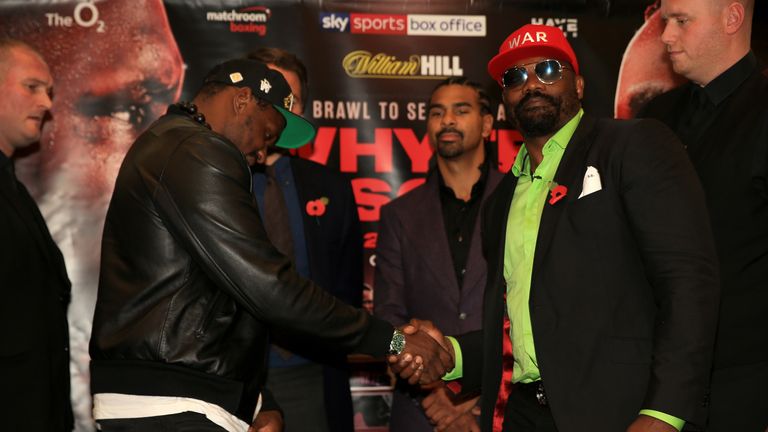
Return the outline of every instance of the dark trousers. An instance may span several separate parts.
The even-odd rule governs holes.
[[[299,366],[280,368],[270,368],[268,373],[266,386],[272,393],[275,400],[282,410],[284,417],[284,432],[329,432],[324,400],[323,374],[322,365],[313,363]]]
[[[536,400],[535,391],[523,384],[515,387],[509,397],[506,405],[503,426],[502,428],[503,432],[558,432],[549,407],[540,405]]]
[[[742,365],[714,370],[712,375],[709,418],[707,432],[763,432],[768,430],[768,362],[754,364]]]
[[[223,428],[210,421],[202,414],[191,412],[185,412],[183,413],[153,417],[121,419],[97,420],[97,429],[104,432],[227,432]]]

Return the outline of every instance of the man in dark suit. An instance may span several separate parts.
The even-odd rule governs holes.
[[[478,216],[483,203],[502,178],[486,151],[485,142],[491,132],[493,122],[488,96],[480,85],[461,77],[447,79],[436,86],[429,99],[427,133],[437,156],[436,167],[430,171],[425,184],[396,199],[382,208],[377,241],[374,314],[397,326],[405,324],[412,318],[429,319],[449,334],[459,334],[480,329],[481,323],[482,291],[485,285],[485,262],[481,253]],[[400,381],[393,396],[390,425],[392,431],[432,431],[433,427],[418,402],[428,394]],[[441,410],[441,417],[463,417],[456,426],[462,424],[477,427],[473,416],[468,411],[474,406],[474,402],[455,405],[451,416]],[[450,408],[443,388],[438,388],[425,400],[432,412],[441,407]]]
[[[768,426],[768,104],[768,77],[750,47],[752,20],[755,2],[750,0],[662,0],[660,9],[666,24],[661,39],[666,46],[673,68],[690,82],[653,100],[640,115],[659,119],[676,131],[685,146],[704,188],[721,269],[722,295],[712,374],[708,431],[764,432]]]
[[[16,150],[24,148],[40,139],[42,123],[51,106],[52,78],[48,67],[41,55],[29,45],[16,40],[0,39],[0,285],[3,297],[0,303],[0,408],[0,429],[11,431],[59,432],[72,430],[73,420],[70,399],[68,332],[66,315],[70,292],[70,284],[61,253],[51,237],[40,211],[22,183],[16,178],[11,157]]]
[[[273,147],[268,152],[266,165],[253,171],[254,191],[262,213],[272,204],[267,201],[269,183],[275,181],[279,186],[290,223],[284,227],[267,225],[268,236],[280,246],[274,237],[275,231],[287,229],[291,251],[280,251],[291,256],[299,274],[310,279],[347,304],[360,308],[362,301],[362,237],[356,203],[349,180],[337,172],[317,163],[289,155],[284,149]],[[271,349],[267,385],[284,413],[286,432],[328,431],[353,432],[353,410],[349,382],[349,367],[343,354],[328,355],[327,350],[313,351],[304,340],[299,347],[286,340],[278,341]],[[296,56],[282,49],[265,47],[250,53],[249,57],[262,62],[281,73],[286,79],[294,96],[293,113],[302,115],[308,95],[308,74],[305,66]],[[267,223],[270,215],[265,215]]]
[[[584,84],[574,52],[560,29],[528,24],[511,34],[488,65],[490,75],[501,84],[508,115],[526,140],[511,170],[485,205],[481,225],[483,248],[488,264],[488,280],[484,300],[483,332],[461,336],[451,343],[461,364],[445,378],[463,375],[464,390],[481,387],[482,430],[583,432],[588,431],[676,431],[685,421],[701,425],[717,316],[719,290],[716,259],[701,187],[679,141],[671,131],[656,121],[621,121],[592,118],[581,109]]]

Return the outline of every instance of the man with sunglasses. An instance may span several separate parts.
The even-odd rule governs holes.
[[[488,65],[490,75],[501,84],[508,116],[525,139],[512,169],[485,204],[481,225],[483,247],[488,264],[482,331],[446,340],[454,347],[457,368],[443,379],[462,377],[462,392],[481,389],[481,424],[483,431],[548,432],[676,431],[685,422],[701,423],[718,306],[718,272],[702,190],[675,134],[658,122],[645,120],[622,121],[592,118],[580,107],[585,84],[574,52],[559,28],[528,24],[511,34]],[[443,340],[436,329],[430,329],[434,337]],[[416,323],[415,327],[429,327],[428,323]]]

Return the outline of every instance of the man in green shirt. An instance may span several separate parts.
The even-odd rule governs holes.
[[[640,432],[680,430],[685,422],[702,424],[719,297],[718,269],[701,187],[681,145],[672,132],[656,121],[621,121],[592,118],[581,109],[584,84],[576,57],[562,31],[551,26],[527,25],[510,34],[488,66],[489,74],[501,84],[508,116],[526,140],[513,167],[483,208],[481,231],[488,271],[482,331],[444,340],[453,350],[457,368],[443,379],[462,378],[462,392],[481,390],[481,425],[484,431]],[[435,328],[432,336],[442,339]]]

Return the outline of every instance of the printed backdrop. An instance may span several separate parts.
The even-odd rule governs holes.
[[[573,45],[586,80],[585,109],[594,115],[628,117],[649,97],[680,82],[670,72],[658,38],[661,22],[650,0],[512,0],[276,1],[130,0],[45,2],[2,0],[0,4],[0,36],[14,36],[37,46],[47,58],[55,79],[54,106],[40,144],[17,157],[17,170],[37,200],[62,251],[74,286],[70,313],[73,395],[79,431],[94,431],[89,411],[87,346],[98,279],[100,239],[106,209],[119,164],[135,137],[165,110],[169,103],[191,98],[208,68],[225,59],[242,55],[260,46],[276,46],[296,53],[310,70],[310,95],[305,114],[319,129],[314,142],[299,150],[300,155],[348,173],[353,185],[364,230],[366,302],[374,301],[373,272],[379,207],[422,183],[433,155],[425,134],[426,99],[439,79],[463,74],[484,84],[493,97],[497,122],[492,138],[500,171],[508,171],[522,139],[504,123],[505,113],[498,100],[499,88],[485,73],[487,62],[512,30],[528,22],[560,26]],[[360,430],[386,430],[387,405],[386,382],[376,375],[380,367],[360,364],[361,375],[354,380],[358,408],[365,413],[356,422]],[[758,55],[767,58],[768,42],[765,7],[758,4],[753,46]]]

